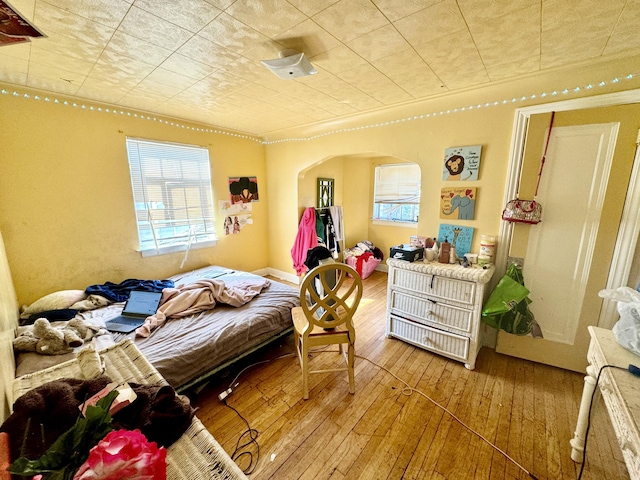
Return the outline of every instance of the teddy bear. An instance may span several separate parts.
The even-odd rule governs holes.
[[[48,320],[44,318],[39,318],[34,323],[32,327],[26,329],[13,340],[14,351],[29,352],[35,352],[47,355],[58,355],[72,352],[74,348],[83,345],[85,340],[87,340],[96,334],[94,330],[86,325],[81,319],[73,319],[61,328],[53,327]]]

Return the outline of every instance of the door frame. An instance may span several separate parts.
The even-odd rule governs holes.
[[[545,113],[603,107],[625,104],[640,103],[640,89],[627,91],[524,107],[516,109],[515,113],[503,205],[517,196],[524,154],[527,129],[531,115]],[[627,285],[630,271],[629,256],[634,252],[640,232],[640,185],[637,185],[640,180],[640,165],[638,147],[636,152],[630,184],[624,208],[606,288],[609,289]],[[509,248],[513,233],[513,226],[512,222],[500,221],[499,244],[506,246],[497,250],[495,262],[498,274],[494,278],[499,278],[506,272]],[[617,319],[615,302],[605,301],[602,308],[598,325],[604,328],[611,328]]]

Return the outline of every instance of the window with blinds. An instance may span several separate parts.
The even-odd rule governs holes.
[[[126,142],[134,200],[140,246],[141,251],[145,256],[176,252],[197,246],[206,246],[215,245],[216,239],[214,225],[211,177],[208,149],[196,146],[127,138]]]
[[[412,162],[404,164],[390,164],[376,165],[375,170],[374,195],[373,220],[380,220],[398,222],[417,223],[419,212],[421,188],[420,167]]]

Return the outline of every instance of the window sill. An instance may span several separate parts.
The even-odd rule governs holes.
[[[154,249],[138,250],[143,258],[156,256],[170,254],[174,253],[183,252],[187,250],[187,244],[182,244],[180,245],[175,245],[171,246],[163,247],[158,250]],[[199,249],[212,247],[217,245],[217,239],[201,242],[195,243],[190,245],[189,250],[195,250]]]
[[[372,219],[372,223],[375,225],[388,226],[406,228],[418,229],[418,224],[414,222],[389,221],[385,220],[380,220]]]

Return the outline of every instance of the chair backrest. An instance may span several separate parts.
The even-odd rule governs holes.
[[[343,263],[326,263],[318,266],[309,271],[301,284],[300,293],[301,306],[310,325],[316,325],[325,329],[335,328],[340,325],[346,324],[348,329],[353,330],[352,318],[361,300],[363,287],[361,278],[353,268]],[[348,281],[347,273],[352,276],[352,282]]]

